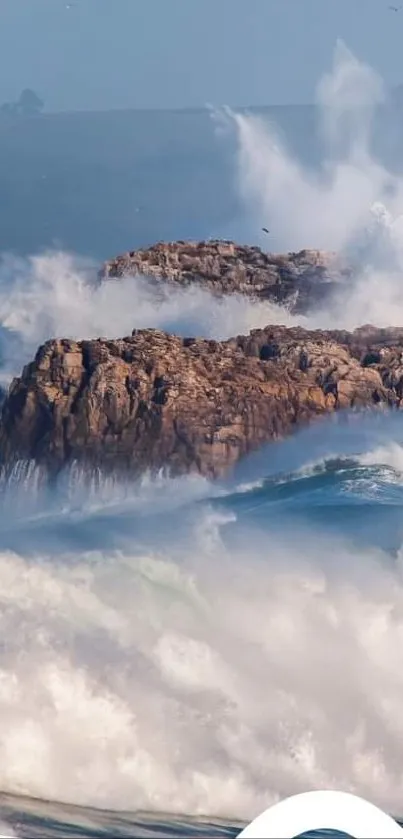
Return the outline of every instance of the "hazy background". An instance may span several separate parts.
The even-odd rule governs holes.
[[[237,191],[233,136],[219,136],[209,106],[254,107],[281,127],[297,155],[312,166],[320,160],[320,145],[315,133],[314,89],[318,80],[329,67],[336,39],[343,38],[357,57],[379,71],[391,91],[403,81],[403,11],[395,13],[378,0],[161,0],[0,0],[0,104],[9,104],[0,111],[0,250],[23,254],[55,246],[101,259],[119,251],[165,239],[217,236],[260,241],[260,224],[250,223]],[[378,121],[377,149],[391,166],[400,167],[403,106],[399,95],[383,109]],[[44,103],[37,115],[9,114],[24,88],[32,88]]]
[[[352,51],[380,72],[387,84],[394,85],[403,81],[402,54],[403,16],[389,11],[385,0],[0,0],[0,99],[15,98],[23,87],[38,89],[49,110],[203,107],[206,103],[240,105],[294,104],[312,102],[315,83],[326,70],[336,37],[345,40]]]
[[[12,821],[19,836],[92,835],[112,835],[111,816],[61,809],[56,801],[115,808],[115,832],[124,833],[122,809],[142,809],[251,818],[277,798],[310,788],[343,788],[402,816],[403,572],[403,436],[399,411],[388,419],[381,413],[367,421],[322,423],[243,462],[224,485],[189,479],[167,483],[163,477],[128,486],[86,479],[75,468],[49,496],[38,491],[39,471],[19,463],[0,495],[0,819],[10,817],[3,790],[54,803],[29,802],[14,798]],[[82,339],[128,335],[133,328],[155,327],[180,335],[226,338],[272,322],[349,329],[362,324],[403,325],[403,118],[401,33],[403,16],[372,0],[277,0],[137,2],[70,0],[0,0],[0,384],[5,388],[45,340],[55,336]],[[91,285],[79,253],[100,259],[158,238],[226,235],[276,248],[326,247],[355,257],[357,271],[326,311],[296,318],[280,307],[230,297],[219,300],[196,286],[162,291],[139,278]],[[229,103],[235,112],[220,121],[217,107]],[[54,243],[75,254],[42,252]],[[272,241],[259,231],[263,223],[272,229]],[[27,261],[14,255],[35,252]]]

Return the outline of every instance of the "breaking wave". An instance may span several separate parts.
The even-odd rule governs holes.
[[[402,577],[403,429],[399,415],[388,417],[331,420],[249,458],[227,481],[213,484],[200,479],[149,479],[126,485],[72,469],[50,496],[33,464],[19,464],[0,495],[0,788],[4,793],[96,807],[249,819],[281,797],[310,788],[339,788],[358,793],[398,816],[402,809],[403,582]],[[3,382],[17,373],[42,341],[53,336],[74,337],[123,336],[136,327],[156,327],[223,338],[271,322],[341,326],[403,324],[401,221],[403,210],[403,185],[369,154],[370,119],[383,89],[376,75],[339,44],[332,73],[321,85],[318,94],[329,153],[319,175],[305,172],[270,129],[250,116],[226,114],[239,142],[239,182],[250,209],[273,225],[284,248],[319,247],[334,248],[356,260],[356,274],[327,311],[294,319],[282,308],[233,298],[219,301],[200,289],[174,290],[157,298],[144,277],[97,285],[93,266],[68,254],[48,253],[22,262],[3,256],[0,268],[0,326]]]
[[[0,788],[6,792],[114,809],[188,813],[247,819],[279,797],[316,787],[349,789],[396,813],[400,810],[402,730],[401,721],[403,602],[400,511],[403,498],[402,437],[396,438],[397,424],[386,427],[367,419],[368,450],[357,449],[357,428],[344,422],[334,435],[331,424],[310,453],[311,431],[302,434],[303,463],[294,460],[293,441],[275,446],[277,463],[266,471],[271,449],[262,454],[260,484],[248,482],[247,465],[230,481],[216,485],[184,479],[173,483],[144,482],[128,490],[101,485],[87,502],[74,506],[62,488],[51,510],[44,502],[40,515],[3,514],[0,527],[0,719]],[[373,498],[390,513],[386,524],[377,516],[378,541],[359,539],[365,507]],[[342,496],[349,515],[336,526],[329,526]],[[322,523],[313,519],[326,508]],[[394,527],[395,545],[389,542]]]

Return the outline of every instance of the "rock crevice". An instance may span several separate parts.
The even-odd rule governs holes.
[[[293,312],[302,312],[325,301],[351,276],[351,270],[334,254],[316,250],[303,250],[297,253],[281,254],[267,253],[257,247],[237,245],[229,241],[212,241],[159,243],[149,248],[129,252],[105,263],[99,274],[101,281],[116,279],[128,276],[143,275],[155,281],[184,286],[197,285],[216,295],[240,294],[256,300],[265,300],[286,306]]]
[[[106,469],[120,469],[136,476],[144,471],[165,468],[174,475],[194,471],[213,478],[223,474],[243,456],[265,443],[289,434],[294,429],[337,410],[388,407],[401,408],[403,395],[403,329],[376,329],[367,325],[351,333],[272,326],[224,341],[182,338],[156,330],[134,330],[132,335],[121,339],[85,341],[55,340],[46,342],[38,351],[35,358],[13,382],[3,406],[0,428],[0,457],[2,464],[31,458],[54,473],[73,461]]]

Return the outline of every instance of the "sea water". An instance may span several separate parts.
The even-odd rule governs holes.
[[[195,475],[177,479],[157,475],[126,483],[99,473],[87,474],[76,463],[61,477],[57,489],[48,494],[35,463],[20,463],[0,489],[0,813],[4,833],[24,836],[236,835],[243,825],[281,798],[310,789],[340,789],[361,795],[398,818],[402,813],[403,583],[402,579],[403,425],[399,412],[392,414],[338,416],[256,452],[222,481],[209,482]],[[31,215],[5,239],[0,268],[0,329],[1,377],[4,388],[33,356],[39,343],[51,337],[119,337],[134,328],[156,326],[178,333],[224,338],[273,322],[317,327],[403,324],[403,187],[397,170],[372,154],[365,131],[340,155],[334,113],[344,113],[342,100],[333,111],[321,86],[322,123],[330,144],[320,173],[297,159],[270,125],[252,115],[224,113],[210,123],[220,127],[218,142],[227,142],[238,204],[212,219],[207,204],[192,218],[192,235],[242,234],[244,242],[264,223],[275,229],[275,248],[334,247],[354,260],[355,276],[327,309],[295,318],[287,309],[234,297],[219,302],[201,289],[171,290],[157,299],[144,277],[98,286],[94,262],[121,247],[117,229],[122,221],[126,249],[145,242],[128,239],[128,219],[111,191],[107,196],[116,224],[108,241],[104,215],[98,229],[94,213],[77,238],[53,189],[50,213],[60,226],[60,244],[49,252],[51,240],[37,231],[46,221],[46,194],[41,195],[33,241],[20,231],[31,229]],[[373,73],[339,48],[332,73],[358,74],[367,117],[375,90]],[[159,223],[147,228],[150,239],[164,238],[168,229]],[[174,161],[159,155],[159,165],[174,180]],[[147,180],[136,195],[136,205],[147,204]],[[186,161],[195,178],[204,154]],[[88,207],[104,206],[88,185]],[[180,218],[175,220],[175,235],[187,235]],[[191,199],[196,207],[199,193],[192,186]],[[353,131],[357,116],[346,110]]]

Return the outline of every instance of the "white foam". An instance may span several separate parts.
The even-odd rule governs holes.
[[[134,530],[123,551],[45,550],[32,558],[32,542],[18,553],[0,553],[0,789],[102,807],[215,814],[249,819],[277,798],[311,788],[339,788],[360,794],[391,812],[401,813],[403,726],[401,699],[403,687],[403,591],[400,559],[395,568],[382,551],[362,551],[335,539],[299,533],[293,523],[281,537],[270,529],[270,516],[265,534],[242,530],[235,550],[229,551],[222,534],[234,524],[235,512],[217,515],[199,505],[196,523],[185,542],[159,535],[156,515],[151,548],[144,549]],[[384,232],[403,214],[401,182],[396,180],[390,201],[384,200],[392,176],[369,156],[365,131],[355,142],[356,100],[351,100],[348,82],[351,72],[368,120],[380,89],[372,73],[338,49],[333,77],[322,89],[328,107],[336,99],[351,142],[340,161],[336,130],[332,129],[332,156],[322,179],[305,172],[263,125],[244,115],[234,117],[240,144],[240,170],[244,193],[254,200],[259,218],[274,222],[287,247],[337,247],[355,253],[375,202],[382,201],[388,212],[374,212]],[[23,262],[3,260],[0,311],[8,375],[32,354],[38,343],[53,335],[80,337],[121,335],[141,326],[161,326],[222,337],[285,316],[279,309],[232,299],[220,302],[200,290],[172,291],[158,302],[142,278],[94,287],[89,268],[62,254],[48,254]],[[353,325],[363,321],[403,323],[398,223],[375,267],[370,265],[347,291],[342,309],[323,314],[321,323]],[[123,499],[111,487],[92,500],[81,516],[95,522],[102,537],[102,521],[95,516],[110,503],[135,515],[170,496],[186,498],[190,484],[179,481],[172,485],[147,485]],[[180,531],[184,514],[180,504],[169,509],[173,529]],[[191,488],[199,502],[209,490],[205,485]],[[68,506],[62,512],[65,523],[76,526]],[[367,462],[386,458],[372,449]],[[313,324],[313,319],[288,319]]]
[[[398,574],[385,566],[386,558],[351,555],[347,546],[312,540],[266,535],[267,546],[251,534],[249,550],[229,555],[219,533],[222,524],[204,514],[188,543],[188,556],[177,557],[174,543],[153,553],[139,553],[133,540],[131,552],[29,558],[2,552],[0,565],[0,789],[89,805],[249,817],[286,790],[289,794],[309,787],[336,786],[352,789],[395,811],[400,804],[401,777],[400,758],[403,739],[400,710],[402,684],[403,588]]]
[[[262,218],[269,226],[278,250],[323,249],[337,252],[355,266],[355,274],[340,291],[337,302],[308,317],[294,317],[291,322],[314,328],[354,328],[367,322],[380,326],[403,325],[403,180],[374,158],[371,152],[371,129],[375,111],[383,96],[383,82],[373,70],[355,57],[340,41],[335,50],[332,71],[318,84],[317,97],[319,126],[325,141],[325,157],[316,171],[306,168],[291,153],[273,124],[255,116],[227,112],[222,116],[235,130],[238,143],[238,179],[240,192],[258,231]]]
[[[219,300],[208,292],[195,286],[184,289],[173,287],[158,290],[143,277],[128,278],[97,284],[94,269],[80,259],[66,253],[47,253],[27,260],[18,260],[8,256],[0,260],[0,347],[3,357],[2,380],[7,383],[11,375],[19,374],[22,365],[31,360],[39,344],[53,337],[77,339],[102,337],[111,338],[129,335],[133,329],[153,327],[175,332],[182,335],[197,334],[217,339],[227,338],[234,334],[247,332],[252,328],[264,326],[268,322],[284,322],[284,310],[268,303],[257,304],[236,295]]]

